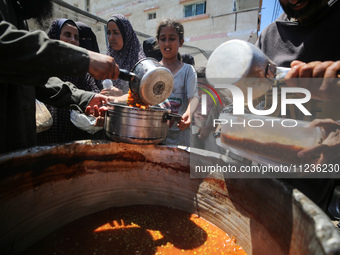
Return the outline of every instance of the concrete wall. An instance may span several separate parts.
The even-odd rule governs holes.
[[[117,0],[90,0],[89,13],[106,20],[113,14],[121,13],[127,16],[135,30],[146,35],[147,36],[139,36],[141,43],[148,35],[155,36],[157,24],[163,19],[168,17],[179,19],[183,24],[185,31],[185,46],[180,49],[181,54],[185,52],[192,54],[195,58],[196,66],[205,66],[207,61],[207,55],[203,55],[200,50],[209,54],[218,46],[224,42],[235,38],[244,40],[255,43],[258,35],[258,31],[259,9],[262,4],[262,0],[206,0],[206,14],[184,18],[184,6],[187,5],[203,2],[203,0]],[[96,21],[79,14],[70,11],[56,4],[54,17],[64,17],[81,21],[91,26],[96,34],[101,53],[106,53],[105,24]],[[67,0],[66,2],[83,10],[87,9],[86,4],[88,0]],[[148,13],[156,13],[156,19],[148,20]]]

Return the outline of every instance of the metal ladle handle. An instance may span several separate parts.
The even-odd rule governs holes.
[[[135,74],[124,69],[118,69],[120,70],[119,77],[120,79],[131,82],[135,80],[137,78],[136,74]]]
[[[139,82],[138,76],[134,73],[128,71],[124,69],[118,69],[120,70],[119,77],[121,79],[129,82],[129,87],[132,93],[137,97],[139,97],[138,92],[134,90],[134,86],[131,85],[134,83],[138,84]]]

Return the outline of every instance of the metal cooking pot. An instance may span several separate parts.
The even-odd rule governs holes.
[[[170,120],[174,120],[178,122],[181,120],[181,115],[177,114],[171,114],[171,110],[158,107],[151,107],[148,109],[144,109],[128,106],[124,104],[114,103],[108,103],[108,110],[106,113],[104,128],[108,137],[115,141],[136,144],[158,144],[165,140],[167,135]]]
[[[172,74],[170,70],[162,66],[157,60],[150,58],[145,58],[136,63],[131,72],[126,72],[128,71],[122,69],[119,78],[129,81],[129,86],[131,91],[139,96],[143,102],[149,105],[156,105],[165,101],[170,95],[172,91],[174,82]]]
[[[253,100],[263,95],[274,86],[274,80],[282,80],[290,69],[290,68],[279,67],[272,61],[258,48],[252,44],[245,41],[235,39],[226,42],[217,47],[209,58],[206,69],[206,75],[209,82],[214,85],[221,84],[232,84],[240,88],[245,96],[246,95],[248,87],[253,87]]]
[[[232,179],[214,174],[210,174],[205,178],[192,178],[190,172],[195,172],[192,160],[201,166],[211,162],[219,166],[238,165],[229,158],[222,155],[193,148],[189,151],[166,146],[107,143],[103,144],[99,141],[78,141],[74,143],[49,147],[43,146],[0,156],[0,200],[1,204],[0,217],[0,250],[2,255],[13,255],[20,254],[46,236],[52,233],[62,226],[86,216],[113,207],[145,204],[165,206],[196,214],[236,238],[236,242],[242,246],[248,255],[285,255],[289,254],[300,255],[334,255],[340,253],[340,235],[326,214],[298,190],[292,188],[276,179]],[[112,247],[112,254],[121,254],[116,247]],[[174,238],[170,238],[168,242],[173,243]],[[146,225],[140,229],[146,229]],[[158,242],[159,248],[162,243]]]

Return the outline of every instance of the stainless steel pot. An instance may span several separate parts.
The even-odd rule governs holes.
[[[290,68],[279,67],[272,61],[258,48],[252,44],[245,41],[235,39],[226,42],[217,47],[209,58],[206,69],[206,75],[209,82],[214,85],[221,84],[232,84],[240,88],[245,96],[246,95],[248,87],[253,87],[253,100],[263,95],[274,86],[274,80],[282,80],[290,69]]]
[[[114,141],[137,144],[158,144],[165,140],[167,135],[170,120],[181,121],[181,115],[175,114],[171,114],[171,110],[157,107],[151,107],[148,109],[144,109],[128,106],[124,104],[113,103],[109,103],[104,126],[107,136],[114,140]]]
[[[125,70],[120,70],[121,72],[119,78],[129,81],[130,90],[139,96],[143,102],[149,105],[156,105],[166,100],[170,95],[172,91],[174,82],[172,74],[170,70],[162,66],[157,60],[150,58],[145,58],[136,63],[130,73]]]

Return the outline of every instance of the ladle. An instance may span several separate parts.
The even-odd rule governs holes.
[[[259,49],[254,45],[245,41],[235,39],[226,42],[217,47],[209,58],[206,69],[206,76],[209,82],[216,87],[222,88],[224,84],[232,84],[240,88],[246,96],[248,87],[253,87],[253,100],[265,94],[274,85],[274,81],[283,79],[290,69],[290,68],[279,67],[272,61]]]

